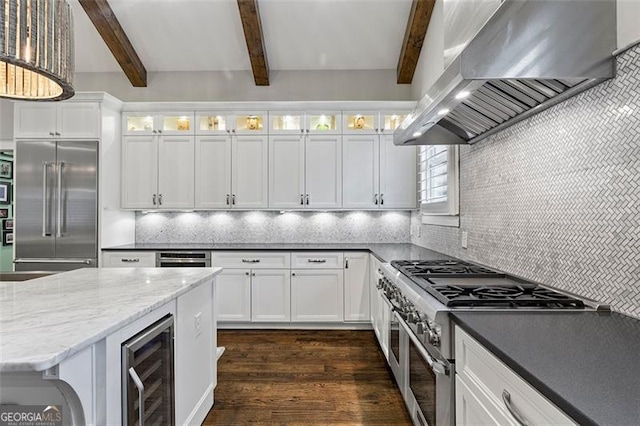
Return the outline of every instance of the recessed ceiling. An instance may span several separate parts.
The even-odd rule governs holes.
[[[331,70],[396,69],[412,0],[258,0],[269,67],[273,70]],[[236,0],[108,0],[114,13],[146,68],[148,72],[169,71],[214,71],[251,69]],[[77,0],[69,0],[75,19],[76,72],[119,72],[120,68]]]

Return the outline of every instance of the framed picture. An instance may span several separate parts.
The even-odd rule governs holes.
[[[11,231],[4,231],[2,234],[2,244],[3,246],[12,245],[13,243],[13,232]]]
[[[8,231],[8,230],[12,231],[14,229],[13,220],[14,219],[4,219],[2,222],[2,227],[3,231]]]
[[[11,179],[12,179],[13,175],[13,162],[11,161],[4,160],[0,160],[0,178]]]
[[[9,182],[0,182],[0,204],[11,204],[11,183]]]
[[[9,216],[9,209],[7,208],[0,208],[0,218],[8,218]]]

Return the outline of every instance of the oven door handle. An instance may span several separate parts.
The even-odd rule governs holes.
[[[413,332],[399,315],[397,315],[399,324],[403,327],[405,331],[415,346],[416,349],[420,354],[423,358],[427,362],[434,373],[448,376],[450,373],[450,365],[447,363],[440,360],[436,359],[429,354],[424,347],[418,340]]]

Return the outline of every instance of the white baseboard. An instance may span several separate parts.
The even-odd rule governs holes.
[[[196,405],[191,413],[188,417],[184,424],[187,425],[201,425],[204,421],[207,415],[213,406],[214,400],[213,391],[214,393],[214,388],[213,384],[211,384]]]

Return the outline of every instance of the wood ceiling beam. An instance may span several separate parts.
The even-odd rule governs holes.
[[[113,55],[134,87],[147,87],[147,72],[144,66],[130,41],[112,10],[107,0],[78,0]]]
[[[433,9],[435,4],[435,0],[413,0],[408,20],[397,69],[397,84],[411,84],[429,24]]]
[[[255,84],[258,86],[269,86],[269,71],[267,58],[257,0],[237,0],[249,56],[251,63]]]

